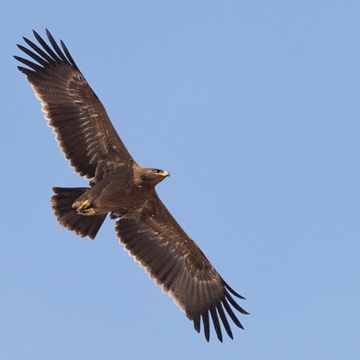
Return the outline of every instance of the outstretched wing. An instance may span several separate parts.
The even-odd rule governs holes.
[[[34,31],[35,37],[41,46],[41,48],[26,38],[23,39],[31,49],[18,45],[20,49],[34,60],[33,62],[15,55],[15,59],[28,66],[29,68],[19,66],[18,69],[25,74],[35,92],[36,97],[40,99],[43,106],[42,110],[46,113],[45,118],[49,120],[48,125],[53,127],[57,139],[66,159],[70,160],[70,164],[80,176],[88,178],[101,178],[106,170],[119,166],[131,166],[134,162],[111,123],[104,107],[83,76],[63,42],[61,42],[62,51],[48,30],[45,31],[53,49]]]
[[[222,342],[222,334],[218,314],[229,336],[233,338],[229,323],[225,314],[224,308],[237,327],[243,328],[229,304],[243,314],[249,314],[235,302],[230,293],[243,300],[244,298],[231,289],[216,271],[196,244],[182,229],[163,204],[154,191],[154,195],[143,208],[136,212],[125,214],[117,221],[115,230],[121,242],[130,253],[146,270],[156,281],[157,286],[163,284],[163,291],[169,294],[185,313],[188,318],[193,321],[195,330],[200,333],[200,322],[202,318],[206,340],[209,341],[210,332],[209,327],[209,311],[213,322],[218,339]]]

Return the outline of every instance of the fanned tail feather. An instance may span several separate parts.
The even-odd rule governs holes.
[[[69,230],[82,237],[88,236],[90,239],[94,239],[102,224],[106,217],[106,214],[88,216],[84,216],[77,213],[76,209],[72,208],[72,205],[76,199],[88,190],[90,188],[65,188],[55,187],[51,190],[56,194],[51,198],[52,208],[60,224]]]

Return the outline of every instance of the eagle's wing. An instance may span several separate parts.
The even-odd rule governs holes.
[[[91,178],[95,181],[103,176],[105,171],[118,166],[131,166],[134,162],[110,121],[104,107],[83,76],[71,56],[64,43],[61,41],[62,51],[48,30],[45,30],[53,49],[34,31],[34,35],[42,48],[25,38],[24,40],[32,50],[21,45],[17,45],[21,50],[32,58],[34,62],[15,56],[17,60],[28,66],[30,68],[18,67],[19,70],[25,74],[32,87],[43,106],[42,110],[46,113],[45,118],[49,120],[48,125],[53,127],[60,147],[66,159],[70,160],[70,164],[80,176]]]
[[[232,339],[232,333],[223,308],[238,327],[243,328],[229,304],[243,314],[248,314],[231,297],[230,293],[244,300],[244,298],[231,289],[212,266],[195,242],[186,234],[163,204],[154,191],[152,199],[147,202],[145,206],[137,211],[125,214],[116,223],[115,230],[121,242],[130,253],[146,270],[156,281],[157,286],[163,284],[163,291],[168,293],[181,308],[189,319],[193,321],[195,330],[200,333],[200,321],[202,317],[205,336],[209,342],[209,311],[213,322],[218,339],[222,342],[222,334],[218,314],[227,332]],[[114,213],[112,217],[118,215]]]

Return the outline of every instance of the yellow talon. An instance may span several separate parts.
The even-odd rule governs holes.
[[[86,201],[83,201],[79,207],[78,206],[77,212],[81,214],[89,215],[93,215],[95,212],[94,208],[88,200],[84,200]]]

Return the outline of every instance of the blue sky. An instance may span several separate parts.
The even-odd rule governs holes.
[[[2,115],[0,134],[2,204],[1,208],[0,299],[0,351],[4,359],[242,359],[357,359],[359,352],[360,240],[360,140],[359,102],[360,88],[360,3],[356,1],[66,1],[59,2],[3,0],[0,43]],[[185,316],[119,245],[114,232],[114,223],[108,219],[94,241],[78,237],[61,227],[52,213],[50,199],[52,186],[86,186],[87,182],[75,174],[64,159],[43,116],[40,104],[23,75],[18,72],[12,55],[21,55],[15,45],[25,36],[32,39],[32,28],[43,34],[47,26],[55,38],[64,40],[79,67],[105,106],[112,121],[131,154],[140,165],[163,168],[171,172],[171,177],[157,187],[160,197],[184,229],[198,244],[224,279],[247,300],[240,303],[252,316],[238,315],[246,330],[233,329],[235,340],[225,339],[222,345],[213,336],[209,344],[197,333]]]

